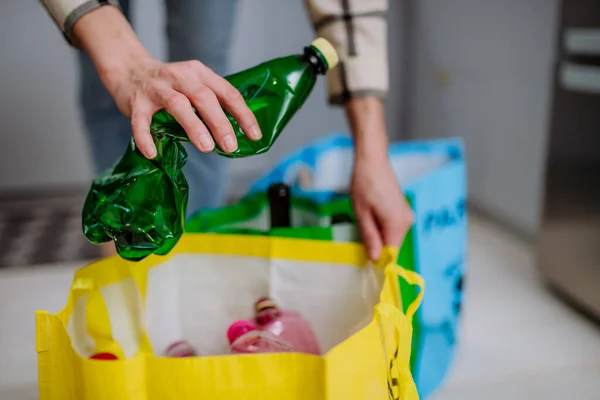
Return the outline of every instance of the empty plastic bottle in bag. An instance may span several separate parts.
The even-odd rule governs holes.
[[[241,320],[233,323],[228,330],[227,334],[232,354],[244,354],[267,353],[290,352],[294,351],[292,346],[279,337],[265,330],[259,330],[251,321]]]
[[[150,130],[157,147],[157,157],[153,160],[147,160],[140,152],[132,139],[120,161],[93,181],[83,208],[83,233],[92,243],[99,244],[114,240],[119,256],[130,260],[140,260],[154,253],[161,255],[167,254],[175,245],[183,233],[188,196],[188,183],[182,171],[188,156],[181,143],[189,141],[184,129],[165,109],[155,114],[151,122]],[[302,54],[275,59],[225,78],[240,91],[249,107],[255,115],[263,137],[255,142],[246,137],[235,120],[227,115],[238,141],[238,149],[232,153],[226,153],[216,145],[216,152],[227,157],[244,157],[264,153],[269,149],[292,117],[304,103],[314,86],[318,75],[324,74],[338,63],[338,56],[331,44],[321,37],[307,46]]]
[[[270,332],[278,336],[291,345],[296,352],[319,355],[321,353],[317,338],[310,325],[298,312],[291,310],[280,310],[270,298],[264,297],[257,301],[255,305],[256,315],[256,322],[259,328]]]
[[[178,358],[189,357],[194,357],[198,355],[195,349],[188,341],[184,340],[180,340],[173,343],[166,349],[165,354],[166,357],[174,357]]]

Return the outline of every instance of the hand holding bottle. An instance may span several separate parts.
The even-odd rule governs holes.
[[[182,170],[188,157],[182,142],[197,141],[201,147],[206,139],[218,154],[229,157],[245,157],[263,153],[269,149],[297,110],[302,106],[315,85],[318,75],[324,74],[338,63],[337,54],[329,42],[323,39],[315,39],[302,53],[274,59],[227,77],[227,85],[233,85],[236,94],[221,86],[221,78],[204,82],[199,78],[192,78],[194,62],[186,66],[171,64],[168,68],[151,60],[147,67],[135,70],[142,75],[137,78],[134,72],[115,92],[117,101],[123,90],[125,112],[133,111],[134,136],[137,129],[136,142],[128,146],[124,155],[116,164],[93,181],[84,205],[82,217],[84,235],[93,243],[99,244],[114,241],[119,256],[131,260],[140,260],[152,254],[165,255],[173,248],[183,233],[189,188]],[[172,113],[173,107],[184,105],[182,92],[187,93],[182,86],[182,75],[196,80],[197,85],[208,85],[223,95],[223,101],[231,107],[225,111],[219,107],[217,116],[209,109],[202,110],[196,101],[194,110],[185,102],[190,112],[189,121],[193,120],[196,127],[192,128],[182,121],[182,115]],[[253,122],[245,122],[253,128],[257,119],[264,136],[260,141],[247,138],[241,108],[236,111],[242,116],[230,114],[238,95],[243,103],[251,109]],[[233,134],[235,148],[229,147],[230,140],[215,132],[209,119],[222,117],[226,120],[217,127]],[[152,114],[144,114],[160,106],[162,98],[168,108]],[[203,133],[194,139],[189,133],[199,126]],[[178,90],[179,94],[163,96],[159,94]],[[152,147],[141,148],[146,140],[147,135]],[[137,103],[145,111],[138,115],[135,110]],[[204,73],[210,76],[212,72],[204,67]],[[143,56],[137,63],[144,63]],[[143,119],[143,126],[136,126]]]
[[[93,61],[105,86],[114,99],[121,112],[130,117],[135,141],[141,152],[150,160],[157,156],[157,150],[150,132],[150,125],[153,115],[161,109],[166,109],[185,130],[191,142],[204,153],[214,150],[214,141],[228,153],[237,150],[237,139],[222,107],[232,116],[250,139],[257,140],[261,138],[259,125],[238,90],[199,61],[164,63],[153,58],[141,43],[123,14],[116,7],[101,7],[82,17],[74,26],[74,36]],[[196,116],[192,106],[203,116],[202,121]]]

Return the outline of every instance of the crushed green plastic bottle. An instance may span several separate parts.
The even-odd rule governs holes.
[[[152,254],[165,255],[174,247],[183,233],[188,196],[188,183],[182,171],[188,156],[181,143],[189,141],[185,131],[167,111],[162,110],[154,115],[150,129],[157,147],[157,157],[153,160],[146,159],[137,148],[132,139],[124,155],[116,165],[99,176],[92,184],[83,208],[82,218],[83,232],[92,243],[99,244],[114,241],[118,254],[123,258],[134,261],[140,260]],[[238,141],[238,149],[232,153],[226,153],[216,145],[215,151],[221,155],[233,158],[245,157],[266,152],[273,144],[291,118],[304,103],[314,86],[318,75],[323,74],[337,65],[338,59],[335,50],[325,39],[320,38],[304,49],[304,53],[271,60],[249,69],[226,77],[242,94],[247,104],[255,115],[263,136],[258,142],[247,138],[233,118],[228,115]]]

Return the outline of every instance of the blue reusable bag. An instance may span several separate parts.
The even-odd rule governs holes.
[[[450,368],[456,353],[463,288],[463,278],[466,271],[467,237],[468,226],[466,205],[467,187],[463,143],[459,138],[397,143],[390,146],[389,157],[395,173],[415,214],[415,223],[405,239],[398,262],[405,268],[415,270],[425,278],[426,290],[423,302],[414,320],[412,371],[421,398],[427,398],[441,386]],[[294,196],[305,197],[322,204],[341,196],[347,196],[352,169],[353,151],[353,140],[346,134],[335,134],[320,140],[292,153],[252,186],[249,193],[265,192],[271,183],[284,182],[291,186]],[[414,295],[410,288],[401,285],[402,297],[407,304]]]

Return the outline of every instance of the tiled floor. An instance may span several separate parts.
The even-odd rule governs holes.
[[[100,248],[89,243],[82,233],[81,220],[81,212],[84,199],[80,196],[65,196],[61,197],[26,201],[0,201],[0,269],[54,263],[62,263],[100,257]]]
[[[544,289],[534,267],[531,248],[482,219],[472,218],[468,281],[465,290],[464,327],[460,355],[446,385],[433,400],[562,399],[584,400],[600,399],[600,328],[575,313]],[[0,272],[0,400],[35,399],[36,359],[34,348],[34,333],[33,314],[36,308],[44,308],[54,312],[64,304],[71,275],[77,263],[54,268],[16,269]]]

